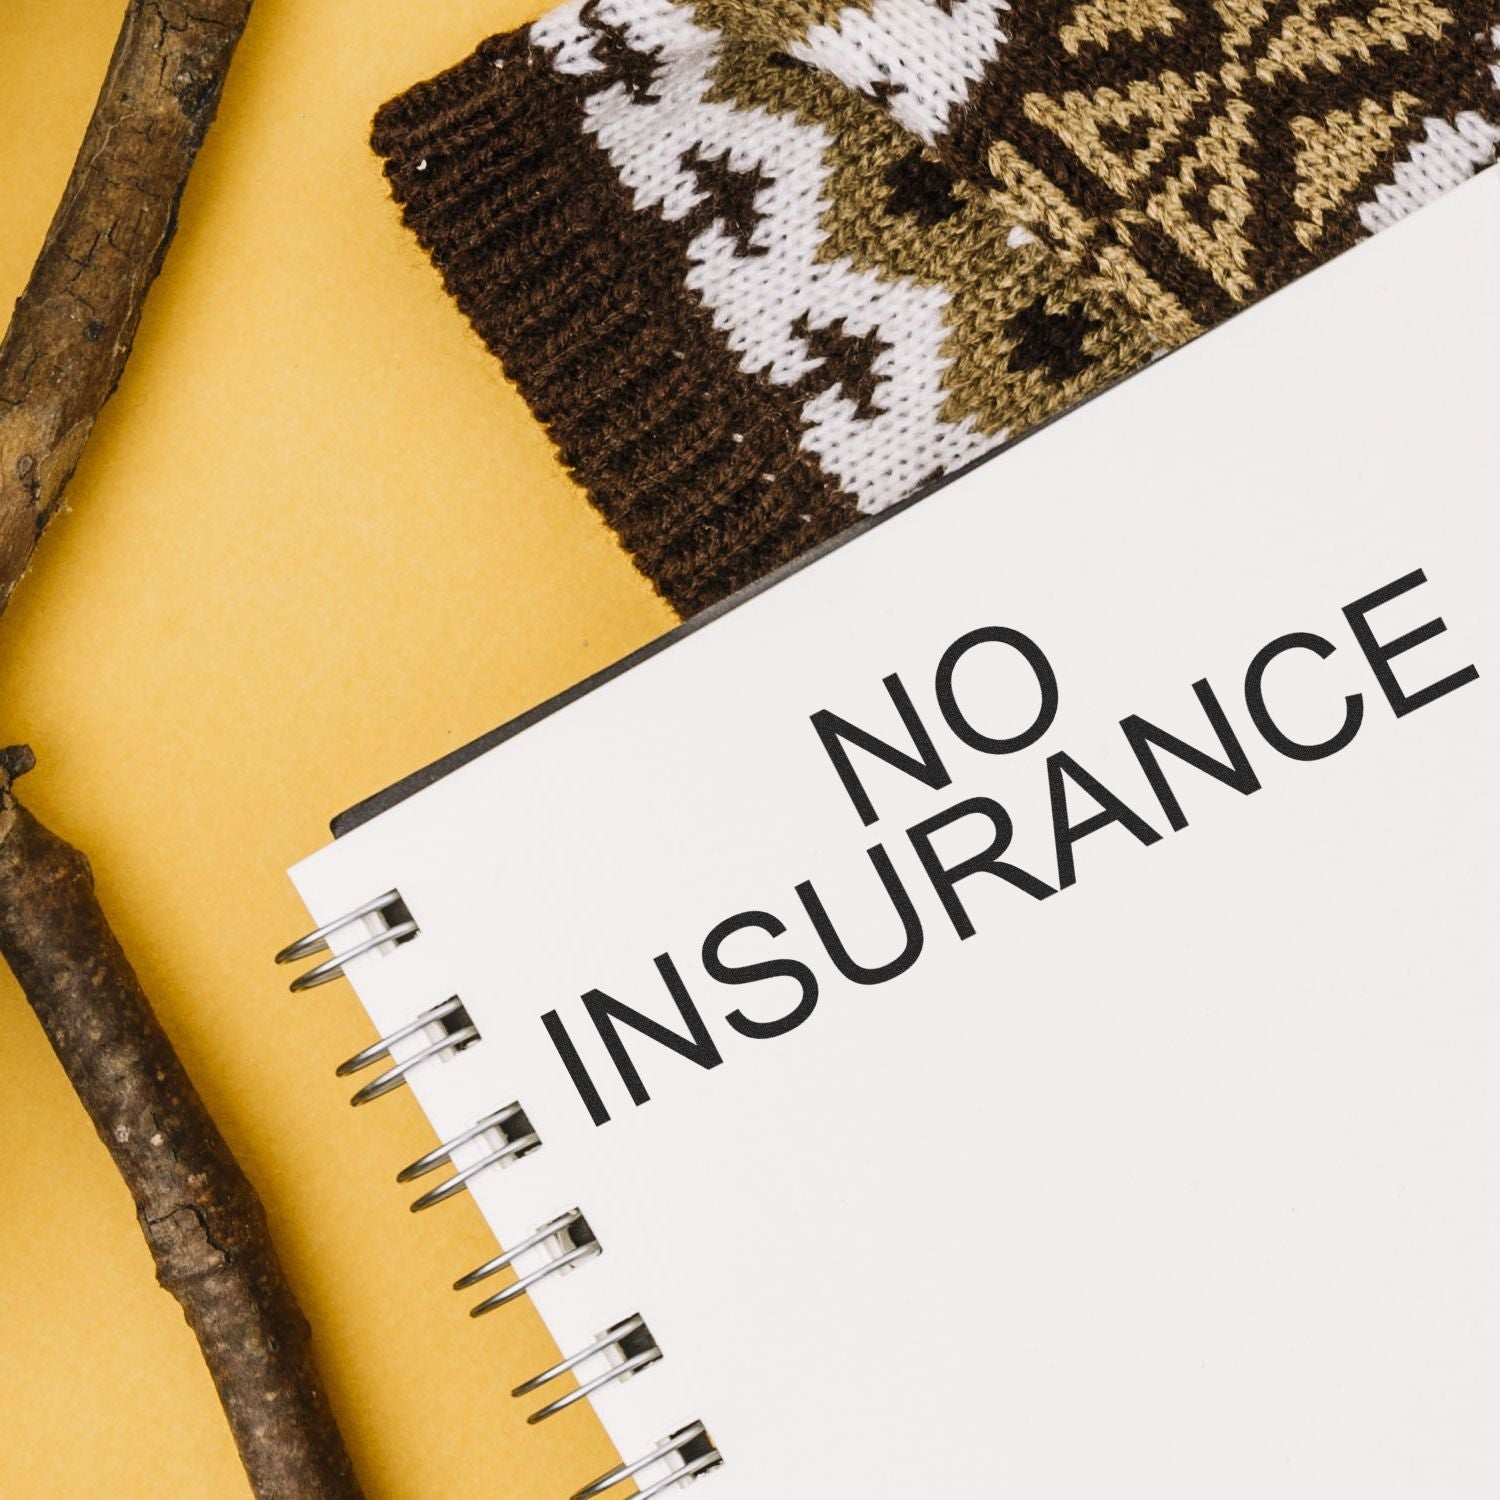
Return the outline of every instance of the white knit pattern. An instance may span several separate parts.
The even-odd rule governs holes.
[[[718,216],[689,241],[687,288],[701,299],[744,372],[792,388],[825,364],[806,335],[834,328],[850,340],[873,336],[886,346],[868,367],[879,383],[863,407],[841,384],[811,380],[801,400],[802,444],[863,512],[874,513],[904,498],[937,473],[951,471],[1006,440],[1006,431],[983,433],[971,417],[945,421],[951,294],[945,287],[825,259],[832,136],[818,124],[710,97],[721,37],[696,19],[691,0],[569,0],[532,26],[531,39],[558,72],[578,77],[608,71],[601,25],[624,33],[633,49],[654,59],[648,91],[617,81],[588,95],[584,126],[605,152],[638,209],[681,224],[709,201],[695,164],[726,161],[733,173],[760,175],[749,254],[731,226]],[[911,135],[929,144],[939,137],[1006,42],[1001,22],[1008,0],[863,0],[788,45],[796,57],[882,104]],[[1489,164],[1500,154],[1500,127],[1473,110],[1425,121],[1425,132],[1358,211],[1363,228],[1372,233],[1393,224]],[[1028,229],[1011,229],[1012,246],[1031,242]]]
[[[1436,117],[1425,119],[1425,139],[1413,144],[1406,159],[1396,164],[1391,179],[1375,188],[1374,198],[1358,209],[1361,224],[1372,233],[1385,229],[1434,200],[1494,161],[1500,152],[1500,130],[1473,111],[1458,113],[1452,123]]]
[[[640,210],[658,210],[671,223],[685,219],[704,196],[697,178],[682,162],[688,151],[713,159],[727,150],[734,170],[759,170],[770,182],[757,197],[756,257],[737,256],[735,241],[717,221],[690,242],[688,287],[702,298],[746,373],[763,373],[775,384],[790,386],[821,364],[792,327],[804,315],[815,330],[844,319],[844,332],[857,338],[873,330],[889,347],[876,362],[878,414],[864,417],[839,389],[824,390],[803,404],[804,444],[866,514],[902,500],[936,472],[960,466],[1004,440],[1006,433],[982,434],[970,417],[958,423],[943,420],[947,290],[854,268],[847,259],[821,262],[829,137],[819,125],[707,99],[718,38],[670,0],[603,0],[597,15],[627,27],[633,47],[661,53],[653,104],[636,103],[619,83],[590,97],[585,126],[603,148]],[[553,66],[578,76],[601,70],[578,18],[582,5],[574,0],[532,28],[537,46],[558,48]]]
[[[873,0],[868,9],[855,5],[841,12],[834,21],[814,27],[788,50],[795,56],[824,69],[864,94],[886,89],[889,110],[898,122],[928,145],[944,132],[953,109],[961,105],[1006,40],[1000,19],[1011,7],[1006,0],[964,0],[947,15],[930,0]]]

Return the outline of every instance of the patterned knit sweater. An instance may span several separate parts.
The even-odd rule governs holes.
[[[729,0],[570,0],[527,29],[486,41],[470,59],[385,106],[374,131],[396,197],[455,298],[553,436],[566,463],[658,590],[687,616],[1175,347],[1494,161],[1500,146],[1500,0],[1014,0]]]

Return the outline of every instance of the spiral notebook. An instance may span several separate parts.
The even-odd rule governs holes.
[[[336,820],[334,841],[292,873],[321,932],[289,949],[306,985],[347,974],[382,1038],[343,1069],[364,1098],[409,1084],[433,1125],[404,1176],[427,1202],[471,1192],[497,1240],[485,1266],[432,1267],[461,1286],[453,1314],[532,1299],[556,1337],[560,1361],[517,1393],[538,1414],[592,1400],[622,1459],[610,1475],[578,1474],[578,1495],[672,1494],[698,1481],[718,1500],[951,1497],[1485,1497],[1500,1493],[1500,962],[1496,953],[1500,650],[1496,460],[1500,174],[1491,172],[1086,407],[788,575]]]

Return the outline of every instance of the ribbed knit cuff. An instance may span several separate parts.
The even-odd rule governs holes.
[[[702,24],[702,10],[664,0],[573,0],[521,34],[490,39],[469,60],[385,106],[373,133],[398,202],[461,307],[551,433],[565,462],[662,595],[687,616],[1135,368],[1160,349],[1137,315],[991,205],[982,189],[958,180],[879,109],[823,74]]]
[[[551,433],[566,463],[650,579],[683,615],[695,612],[1177,345],[1492,161],[1500,141],[1494,0],[1027,0],[720,0],[570,0],[521,33],[488,41],[466,62],[384,107],[373,136],[402,209],[464,311]]]
[[[844,528],[857,516],[851,501],[800,447],[794,415],[741,370],[702,302],[687,290],[687,226],[634,208],[631,195],[584,124],[589,82],[555,71],[524,34],[493,39],[457,67],[383,108],[373,136],[407,220],[441,272],[448,289],[551,434],[565,462],[645,573],[680,614],[689,615]]]

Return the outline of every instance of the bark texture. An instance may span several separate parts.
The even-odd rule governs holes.
[[[40,825],[16,800],[12,781],[32,765],[29,749],[18,747],[0,752],[0,952],[23,987],[79,1097],[129,1188],[162,1285],[179,1301],[202,1348],[255,1493],[266,1500],[355,1500],[361,1494],[313,1365],[309,1331],[274,1253],[261,1203],[236,1163],[162,1030],[96,899],[89,863],[78,851]]]
[[[216,111],[226,71],[249,13],[251,0],[130,0],[104,85],[60,205],[0,350],[0,611],[5,606],[59,502],[101,408],[113,392],[128,357],[146,297],[174,232],[178,206],[193,160]]]
[[[35,820],[16,800],[12,783],[34,765],[28,747],[0,751],[0,947],[131,1193],[162,1284],[180,1303],[202,1349],[258,1500],[359,1500],[360,1490],[312,1361],[309,1331],[272,1246],[263,1208],[171,1047],[97,901],[86,858]],[[146,298],[175,229],[177,207],[250,9],[250,0],[130,0],[103,89],[58,211],[0,350],[0,612],[25,571],[129,354]]]

